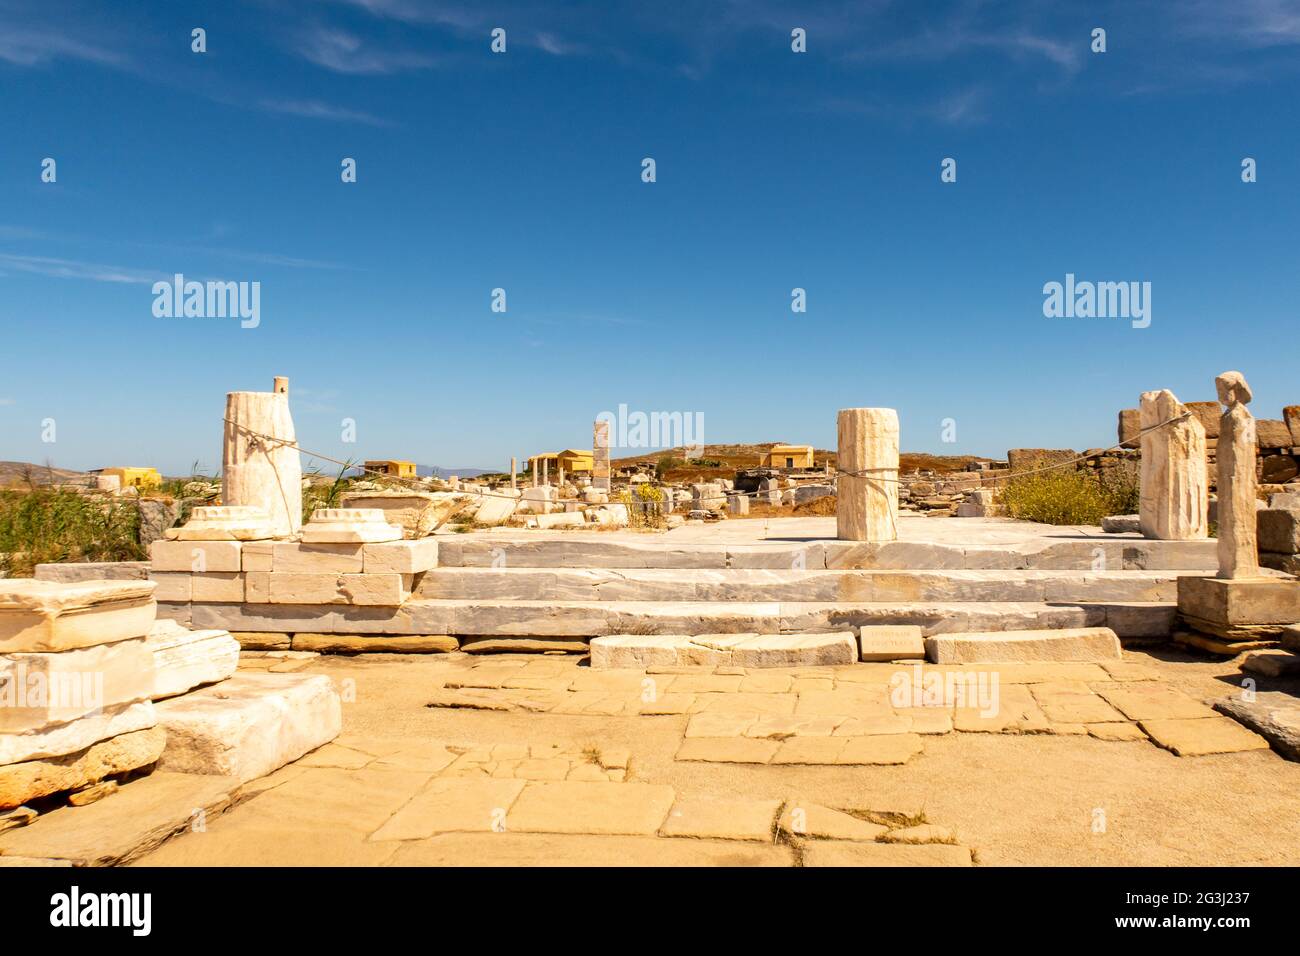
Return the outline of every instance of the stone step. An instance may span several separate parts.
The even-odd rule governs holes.
[[[1109,626],[1122,637],[1167,637],[1172,629],[1177,605],[1163,602],[689,602],[474,600],[416,599],[397,607],[358,607],[337,605],[197,604],[187,606],[193,628],[222,628],[234,632],[308,632],[316,634],[439,634],[460,636],[589,637],[619,634],[811,633],[841,631],[866,625],[909,624],[921,626],[926,635],[949,632],[1096,626]]]
[[[1116,661],[1121,659],[1120,643],[1114,631],[1106,627],[1085,627],[936,635],[925,638],[926,659],[936,664],[988,663],[1032,661],[1075,662]]]
[[[852,630],[834,633],[795,634],[631,635],[616,635],[593,638],[590,645],[592,669],[634,668],[641,669],[653,665],[685,666],[696,665],[725,665],[752,668],[846,665],[854,663],[858,656],[858,645]]]
[[[1177,571],[945,570],[875,570],[702,569],[486,568],[443,567],[426,572],[415,594],[420,598],[446,600],[684,601],[955,602],[1078,602],[1082,601],[1177,602]]]
[[[1174,570],[1211,572],[1217,570],[1216,542],[1212,539],[1188,541],[1162,541],[1115,535],[1093,536],[1063,534],[1060,538],[1037,538],[1015,543],[972,546],[901,541],[872,544],[830,540],[771,540],[756,544],[710,543],[680,543],[648,536],[645,541],[614,540],[576,533],[541,538],[536,531],[530,535],[485,533],[439,537],[439,564],[444,567],[515,568],[626,568],[843,570],[992,569],[1090,570],[1099,567],[1115,570]]]

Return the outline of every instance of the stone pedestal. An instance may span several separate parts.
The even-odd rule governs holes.
[[[254,506],[201,506],[194,508],[188,521],[182,526],[166,530],[165,535],[166,540],[191,541],[230,541],[265,540],[275,536],[268,514],[262,508]]]
[[[859,541],[891,541],[897,538],[899,448],[899,426],[896,410],[884,408],[854,408],[839,411],[837,421],[838,442],[837,533],[839,539]]]
[[[1186,623],[1200,631],[1218,636],[1229,642],[1277,638],[1287,626],[1300,621],[1300,581],[1285,577],[1226,578],[1181,576],[1178,580],[1178,608]]]
[[[1164,427],[1154,427],[1185,414],[1186,409],[1169,390],[1143,392],[1140,403],[1140,427],[1146,431],[1141,437],[1141,478],[1139,520],[1140,530],[1145,537],[1162,540],[1185,540],[1202,539],[1208,537],[1208,478],[1206,464],[1206,436],[1204,427],[1194,415]]]
[[[302,530],[302,543],[360,543],[397,541],[403,539],[403,528],[386,522],[384,510],[375,508],[339,509],[317,509]]]
[[[261,508],[269,516],[271,528],[276,536],[286,537],[297,533],[302,524],[302,472],[294,427],[288,404],[287,380],[276,378],[274,392],[230,392],[226,399],[222,467],[222,502],[228,506],[248,505]]]

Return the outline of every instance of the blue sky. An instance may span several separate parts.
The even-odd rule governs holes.
[[[589,443],[591,419],[615,408],[703,413],[705,442],[785,440],[833,446],[836,409],[866,404],[898,408],[905,450],[998,455],[1013,446],[1092,447],[1114,442],[1116,412],[1145,389],[1171,387],[1184,401],[1213,399],[1213,375],[1235,366],[1251,380],[1260,418],[1300,401],[1296,362],[1300,201],[1300,3],[1262,0],[1233,3],[763,3],[423,3],[416,0],[184,3],[34,3],[0,0],[0,306],[5,358],[0,383],[0,457],[78,468],[147,463],[173,474],[219,463],[223,394],[288,375],[301,446],[341,458],[398,457],[449,466],[505,467],[509,456]],[[233,319],[154,317],[152,283],[173,275],[261,283],[260,326],[247,330]],[[1150,328],[1119,319],[1044,318],[1042,285],[1065,278],[1152,283]],[[1241,182],[1242,158],[1258,160],[1258,183]],[[342,158],[356,158],[358,182],[340,182]],[[957,183],[939,182],[944,157],[957,159]],[[807,289],[807,313],[790,311],[792,288]],[[792,28],[806,29],[808,53],[790,51]],[[490,311],[491,289],[506,289],[508,312]],[[1090,52],[1092,28],[1107,30],[1107,52]],[[207,30],[207,53],[191,52],[192,28]],[[489,50],[492,28],[506,29],[506,53]],[[642,158],[656,159],[657,182],[641,182]],[[43,158],[57,160],[57,182],[41,182]],[[342,442],[342,419],[356,420],[356,444]],[[57,441],[42,442],[44,420],[54,419]],[[949,417],[958,441],[941,440]]]

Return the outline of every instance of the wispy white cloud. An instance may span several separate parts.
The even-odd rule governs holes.
[[[395,73],[407,70],[430,68],[437,61],[423,53],[380,48],[368,43],[358,36],[343,30],[316,26],[311,28],[299,38],[294,48],[299,55],[313,64],[335,72],[354,75]]]
[[[59,258],[8,254],[0,253],[0,263],[15,271],[61,278],[70,278],[112,283],[135,284],[146,284],[166,278],[160,273],[97,263]]]
[[[379,127],[387,127],[392,125],[389,121],[364,112],[340,107],[318,100],[286,100],[264,99],[258,102],[259,108],[271,112],[322,120],[359,123]]]
[[[68,34],[65,30],[49,31],[41,29],[7,26],[0,30],[0,60],[19,66],[29,67],[42,65],[59,60],[78,60],[122,68],[130,63],[130,57],[123,52],[78,39]]]

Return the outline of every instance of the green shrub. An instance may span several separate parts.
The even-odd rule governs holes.
[[[660,487],[647,483],[638,483],[622,490],[619,495],[619,501],[627,507],[630,528],[645,530],[663,528],[666,524],[665,495]]]
[[[1114,468],[1098,476],[1086,471],[1055,470],[1011,479],[1002,490],[999,499],[1010,517],[1057,525],[1097,525],[1108,515],[1136,513],[1138,489],[1135,475],[1129,469]]]
[[[7,576],[30,576],[38,563],[73,561],[115,561],[144,560],[147,556],[139,541],[139,509],[134,499],[115,499],[101,496],[80,494],[73,490],[40,487],[29,490],[0,490],[0,572]]]

